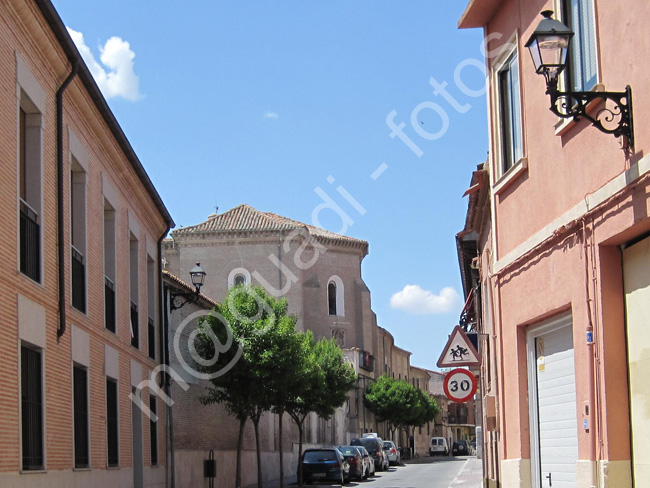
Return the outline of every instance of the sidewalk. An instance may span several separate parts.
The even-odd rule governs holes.
[[[481,488],[483,485],[483,481],[482,460],[475,457],[470,457],[464,464],[456,477],[449,486],[449,488]]]

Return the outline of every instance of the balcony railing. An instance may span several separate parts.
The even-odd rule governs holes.
[[[115,290],[114,283],[107,277],[105,277],[105,328],[112,332],[116,334],[116,323],[115,300]]]
[[[40,282],[40,226],[38,222],[38,213],[25,202],[21,198],[20,203],[20,271],[27,276],[35,281]]]
[[[131,328],[131,345],[139,349],[139,322],[138,309],[137,304],[131,302],[130,320]]]
[[[148,317],[148,352],[150,358],[155,359],[155,332],[154,321],[152,317]]]
[[[85,267],[84,256],[72,245],[72,306],[84,313],[86,312],[86,296],[85,273]]]

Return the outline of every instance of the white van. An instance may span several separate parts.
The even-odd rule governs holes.
[[[432,437],[430,441],[429,452],[430,456],[440,455],[449,456],[449,449],[447,441],[444,437]]]

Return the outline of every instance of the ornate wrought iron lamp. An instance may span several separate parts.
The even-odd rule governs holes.
[[[188,303],[193,303],[197,301],[206,275],[205,271],[201,268],[200,263],[196,263],[196,266],[189,272],[193,286],[195,287],[195,292],[179,292],[170,290],[170,309],[173,311],[181,308]]]
[[[553,11],[548,10],[541,13],[544,17],[526,44],[531,54],[536,72],[544,76],[546,80],[547,88],[546,93],[550,95],[551,103],[550,110],[560,118],[572,118],[577,121],[584,117],[602,132],[625,138],[627,148],[634,148],[634,139],[631,88],[627,86],[624,92],[607,92],[601,91],[575,92],[569,91],[561,93],[558,89],[558,76],[566,67],[568,49],[574,34],[570,29],[559,21],[552,18]],[[590,104],[597,100],[604,103],[604,107],[589,109]]]

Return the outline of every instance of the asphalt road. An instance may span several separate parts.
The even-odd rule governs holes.
[[[479,480],[475,483],[463,478],[469,467],[469,463],[481,462],[473,458],[463,457],[438,458],[433,462],[425,462],[417,464],[406,464],[396,467],[391,467],[388,472],[377,472],[375,477],[359,482],[351,480],[345,487],[374,488],[457,488],[480,488]],[[313,486],[326,487],[341,485],[321,484]]]

